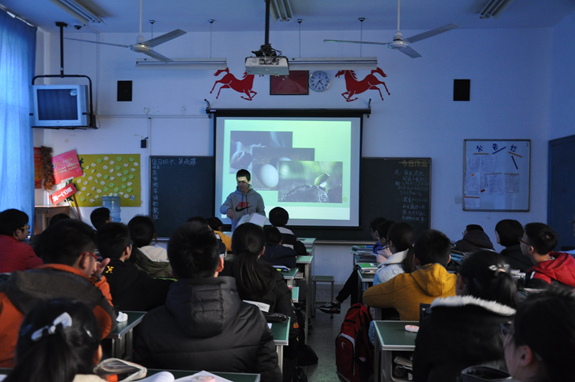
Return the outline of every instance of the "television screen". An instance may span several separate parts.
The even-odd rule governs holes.
[[[89,124],[88,111],[87,85],[34,85],[32,88],[32,126],[39,127],[63,127],[86,126]]]

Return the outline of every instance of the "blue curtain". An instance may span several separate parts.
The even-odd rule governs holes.
[[[33,137],[29,119],[29,87],[34,76],[36,40],[36,28],[28,26],[23,22],[12,17],[0,9],[0,211],[10,208],[16,208],[29,214],[31,226],[34,219],[34,176]]]

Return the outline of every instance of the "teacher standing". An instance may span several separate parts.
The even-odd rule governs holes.
[[[251,173],[243,168],[236,173],[237,187],[235,191],[229,194],[226,200],[220,208],[220,212],[232,220],[232,230],[233,232],[242,216],[247,215],[251,213],[256,212],[265,216],[265,208],[263,200],[260,194],[254,190],[251,184]]]

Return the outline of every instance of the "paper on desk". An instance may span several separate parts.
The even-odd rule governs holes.
[[[229,380],[216,375],[208,372],[206,371],[201,371],[193,375],[180,378],[175,380],[175,382],[191,382],[195,376],[210,376],[214,377],[216,382],[233,382]]]

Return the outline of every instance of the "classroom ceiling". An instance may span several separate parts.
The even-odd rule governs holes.
[[[401,4],[401,30],[427,30],[451,23],[455,23],[466,29],[535,28],[552,27],[575,10],[575,0],[516,0],[496,19],[479,19],[479,13],[488,0],[403,0]],[[149,20],[155,20],[154,33],[162,33],[179,28],[187,32],[210,32],[209,19],[214,19],[213,32],[224,31],[265,31],[265,1],[259,0],[143,0],[143,30],[145,34],[151,31]],[[358,18],[364,17],[363,30],[395,30],[397,26],[397,0],[291,0],[294,17],[290,22],[270,22],[270,31],[326,30],[358,30],[360,25]],[[124,33],[137,33],[139,29],[139,0],[75,0],[101,17],[105,24],[90,24],[79,32]],[[70,24],[65,33],[79,33],[71,26],[80,23],[49,0],[0,0],[1,5],[48,32],[57,32],[56,21],[62,21]],[[303,19],[299,27],[296,19]]]

